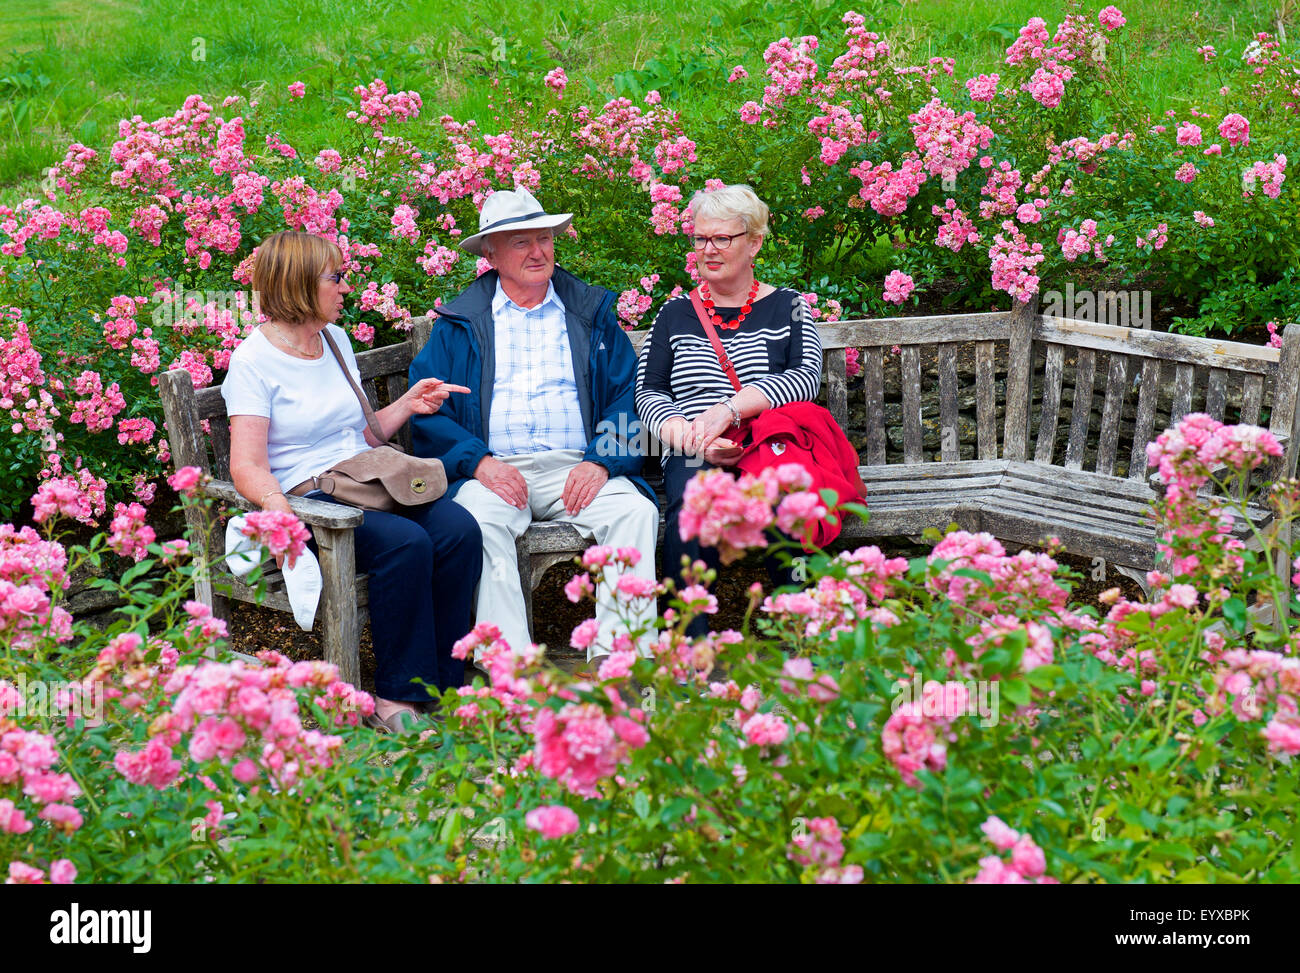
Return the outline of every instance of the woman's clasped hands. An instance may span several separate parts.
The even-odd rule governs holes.
[[[732,413],[722,402],[689,421],[679,417],[668,421],[663,429],[670,445],[690,455],[702,456],[705,461],[716,466],[733,466],[743,454],[744,447],[721,434],[731,428],[733,419]]]

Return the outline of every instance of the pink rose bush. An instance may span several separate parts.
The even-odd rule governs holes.
[[[562,805],[550,805],[536,808],[528,812],[525,818],[526,825],[546,839],[552,839],[575,833],[580,823],[578,816],[569,808]]]
[[[1011,852],[1008,859],[995,855],[980,859],[980,872],[968,882],[974,884],[1059,884],[1058,880],[1045,875],[1046,862],[1044,853],[1028,834],[1022,835],[1010,828],[997,817],[992,815],[981,827],[989,841],[1001,852]]]
[[[310,537],[308,530],[293,513],[271,510],[247,512],[242,532],[245,536],[265,548],[273,556],[286,555],[292,559],[302,554]]]
[[[336,666],[315,662],[294,663],[275,652],[263,652],[258,657],[265,665],[249,666],[241,662],[178,667],[160,687],[171,700],[168,712],[153,724],[152,749],[118,752],[115,767],[132,782],[165,787],[171,780],[154,772],[154,766],[180,768],[169,756],[182,745],[197,766],[214,760],[229,767],[233,777],[244,785],[264,780],[276,787],[291,787],[302,777],[331,767],[343,739],[304,727],[296,690],[314,691],[316,705],[330,714],[335,726],[358,725],[360,718],[373,712],[373,699],[338,679]]]
[[[861,866],[853,865],[839,867],[845,851],[842,841],[842,832],[834,818],[814,818],[806,822],[806,832],[792,838],[787,856],[797,864],[816,867],[814,882],[818,884],[861,884],[864,874]]]
[[[359,726],[374,702],[325,663],[226,657],[226,624],[193,591],[202,545],[165,533],[151,503],[203,504],[201,470],[166,471],[171,459],[156,389],[166,368],[196,389],[220,383],[232,353],[259,322],[250,292],[256,240],[290,227],[336,242],[355,290],[339,322],[359,345],[389,345],[489,267],[458,249],[492,191],[526,185],[552,210],[588,214],[556,242],[562,263],[617,294],[612,310],[626,328],[648,327],[659,303],[695,282],[690,195],[757,165],[791,260],[815,322],[888,314],[954,280],[964,301],[1027,299],[1076,272],[1184,280],[1191,303],[1252,275],[1270,281],[1294,263],[1287,143],[1297,64],[1276,38],[1259,33],[1212,110],[1184,104],[1149,125],[1093,125],[1094,110],[1125,106],[1133,68],[1129,18],[1111,5],[1018,25],[995,71],[971,76],[948,56],[910,57],[849,10],[835,31],[761,43],[748,63],[719,65],[721,110],[706,118],[683,96],[594,97],[557,67],[494,88],[492,120],[453,117],[380,80],[351,79],[350,138],[323,145],[304,115],[336,101],[298,81],[260,105],[192,96],[163,117],[125,119],[102,146],[69,145],[39,197],[0,207],[0,451],[11,475],[0,488],[0,517],[30,508],[33,527],[0,527],[0,860],[11,883],[220,879],[351,881],[944,881],[1011,882],[1298,880],[1286,846],[1295,812],[1277,793],[1278,767],[1300,752],[1293,623],[1247,625],[1247,611],[1289,600],[1300,581],[1276,576],[1278,534],[1251,532],[1229,486],[1255,473],[1277,482],[1266,501],[1279,522],[1300,514],[1300,490],[1271,467],[1282,446],[1261,429],[1186,415],[1152,445],[1159,552],[1146,595],[1108,591],[1101,616],[1071,603],[1074,577],[1057,549],[1014,551],[988,535],[955,530],[909,561],[872,546],[834,553],[804,550],[804,581],[785,592],[751,591],[744,621],[696,639],[683,634],[690,618],[724,618],[737,596],[700,567],[671,589],[629,571],[646,552],[589,549],[564,590],[575,604],[607,591],[625,613],[669,600],[650,627],[603,644],[595,619],[575,619],[569,646],[601,653],[579,677],[562,672],[542,645],[508,646],[485,618],[455,648],[487,673],[437,699],[441,722],[398,741]],[[711,470],[689,486],[682,529],[733,560],[827,515],[800,469],[777,468],[755,478]],[[102,633],[71,617],[66,589],[95,557],[114,565],[100,581],[123,605]],[[248,535],[277,554],[299,554],[309,535],[294,517],[251,514]],[[874,280],[847,277],[853,239],[882,241]],[[62,547],[53,532],[76,524],[98,533],[89,550]],[[1212,46],[1184,50],[1199,71],[1222,68]],[[77,307],[57,307],[48,290],[76,289]],[[857,348],[845,350],[850,378],[864,365]],[[132,847],[156,849],[149,874]]]
[[[454,649],[488,673],[438,699],[444,721],[402,741],[377,736],[358,725],[374,704],[327,665],[263,653],[257,661],[204,659],[201,651],[223,646],[223,624],[180,586],[165,637],[125,629],[99,638],[83,674],[58,691],[50,729],[36,729],[27,713],[41,701],[30,680],[0,682],[0,856],[17,882],[83,879],[116,867],[110,836],[86,810],[129,815],[143,836],[214,863],[213,854],[271,869],[258,849],[265,823],[292,819],[295,855],[326,875],[571,880],[645,876],[643,856],[664,855],[653,880],[708,881],[740,877],[843,884],[888,880],[1050,883],[1218,874],[1202,852],[1212,840],[1230,870],[1288,819],[1289,806],[1271,797],[1272,763],[1300,753],[1296,640],[1257,632],[1251,646],[1232,628],[1213,629],[1239,579],[1273,558],[1227,546],[1218,530],[1229,502],[1202,495],[1212,477],[1226,483],[1277,453],[1264,432],[1188,416],[1156,441],[1151,456],[1167,483],[1157,507],[1174,555],[1149,575],[1151,598],[1134,601],[1112,591],[1104,619],[1070,608],[1070,576],[1053,551],[1011,554],[991,536],[955,531],[909,562],[868,546],[832,556],[811,552],[805,590],[749,594],[757,627],[687,638],[684,622],[724,610],[702,565],[689,571],[650,631],[620,637],[592,671],[569,677],[550,663],[544,645],[509,646],[491,621],[481,621]],[[76,557],[31,529],[0,529],[0,580],[56,600]],[[569,592],[580,603],[609,583],[624,609],[670,592],[629,574],[642,553],[593,545],[579,557]],[[774,470],[768,479],[718,492],[724,503],[751,487],[767,507],[758,530],[776,523],[782,498],[807,491],[800,472]],[[1260,814],[1225,825],[1219,788],[1196,788],[1215,762],[1241,782],[1233,802],[1251,801]],[[1120,804],[1095,782],[1143,782],[1176,817]],[[140,811],[140,793],[193,827],[173,840]],[[1139,839],[1188,850],[1190,857],[1134,863],[1131,848]],[[1300,487],[1281,482],[1271,500],[1287,517],[1300,514]],[[1240,842],[1183,830],[1185,820],[1233,828]],[[30,674],[54,635],[33,634],[23,671]],[[351,814],[345,860],[336,828],[318,821]],[[597,636],[588,618],[569,637],[581,649]],[[1035,806],[1032,835],[1007,826]],[[1098,805],[1081,835],[1076,814],[1095,797]],[[472,836],[478,849],[472,867],[461,850]],[[982,833],[994,853],[961,836]],[[199,476],[189,472],[177,483],[194,491]],[[1242,564],[1216,576],[1226,554]],[[1280,857],[1269,876],[1290,875]],[[273,518],[262,532],[289,529]]]
[[[747,548],[767,546],[766,530],[772,526],[787,534],[803,535],[807,521],[822,518],[827,512],[819,497],[808,490],[812,479],[798,463],[765,468],[759,477],[746,473],[737,478],[723,469],[711,469],[698,474],[687,484],[678,525],[684,541],[697,537],[703,545],[719,548],[723,565],[736,561]]]

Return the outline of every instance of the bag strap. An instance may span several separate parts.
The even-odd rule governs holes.
[[[721,367],[728,377],[736,392],[740,392],[742,387],[732,363],[726,353],[725,349],[704,305],[698,287],[690,291],[690,299],[699,320],[719,360]]]
[[[383,434],[374,411],[368,399],[357,385],[352,376],[334,340],[326,328],[321,333],[343,372],[350,386],[357,397],[360,403],[369,428],[377,443],[383,444],[387,441]]]

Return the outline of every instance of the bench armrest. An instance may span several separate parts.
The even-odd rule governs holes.
[[[341,529],[354,528],[362,524],[364,512],[359,508],[293,496],[287,496],[291,509],[304,524],[330,529]],[[213,480],[206,485],[206,493],[210,496],[245,511],[251,511],[259,509],[239,493],[231,481]]]

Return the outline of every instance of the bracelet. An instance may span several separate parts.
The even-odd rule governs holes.
[[[258,505],[264,508],[265,501],[269,496],[279,494],[277,495],[285,496],[283,492],[278,490],[271,490],[262,495]]]
[[[721,402],[730,412],[733,418],[731,428],[738,428],[741,424],[742,419],[740,414],[729,399]]]

